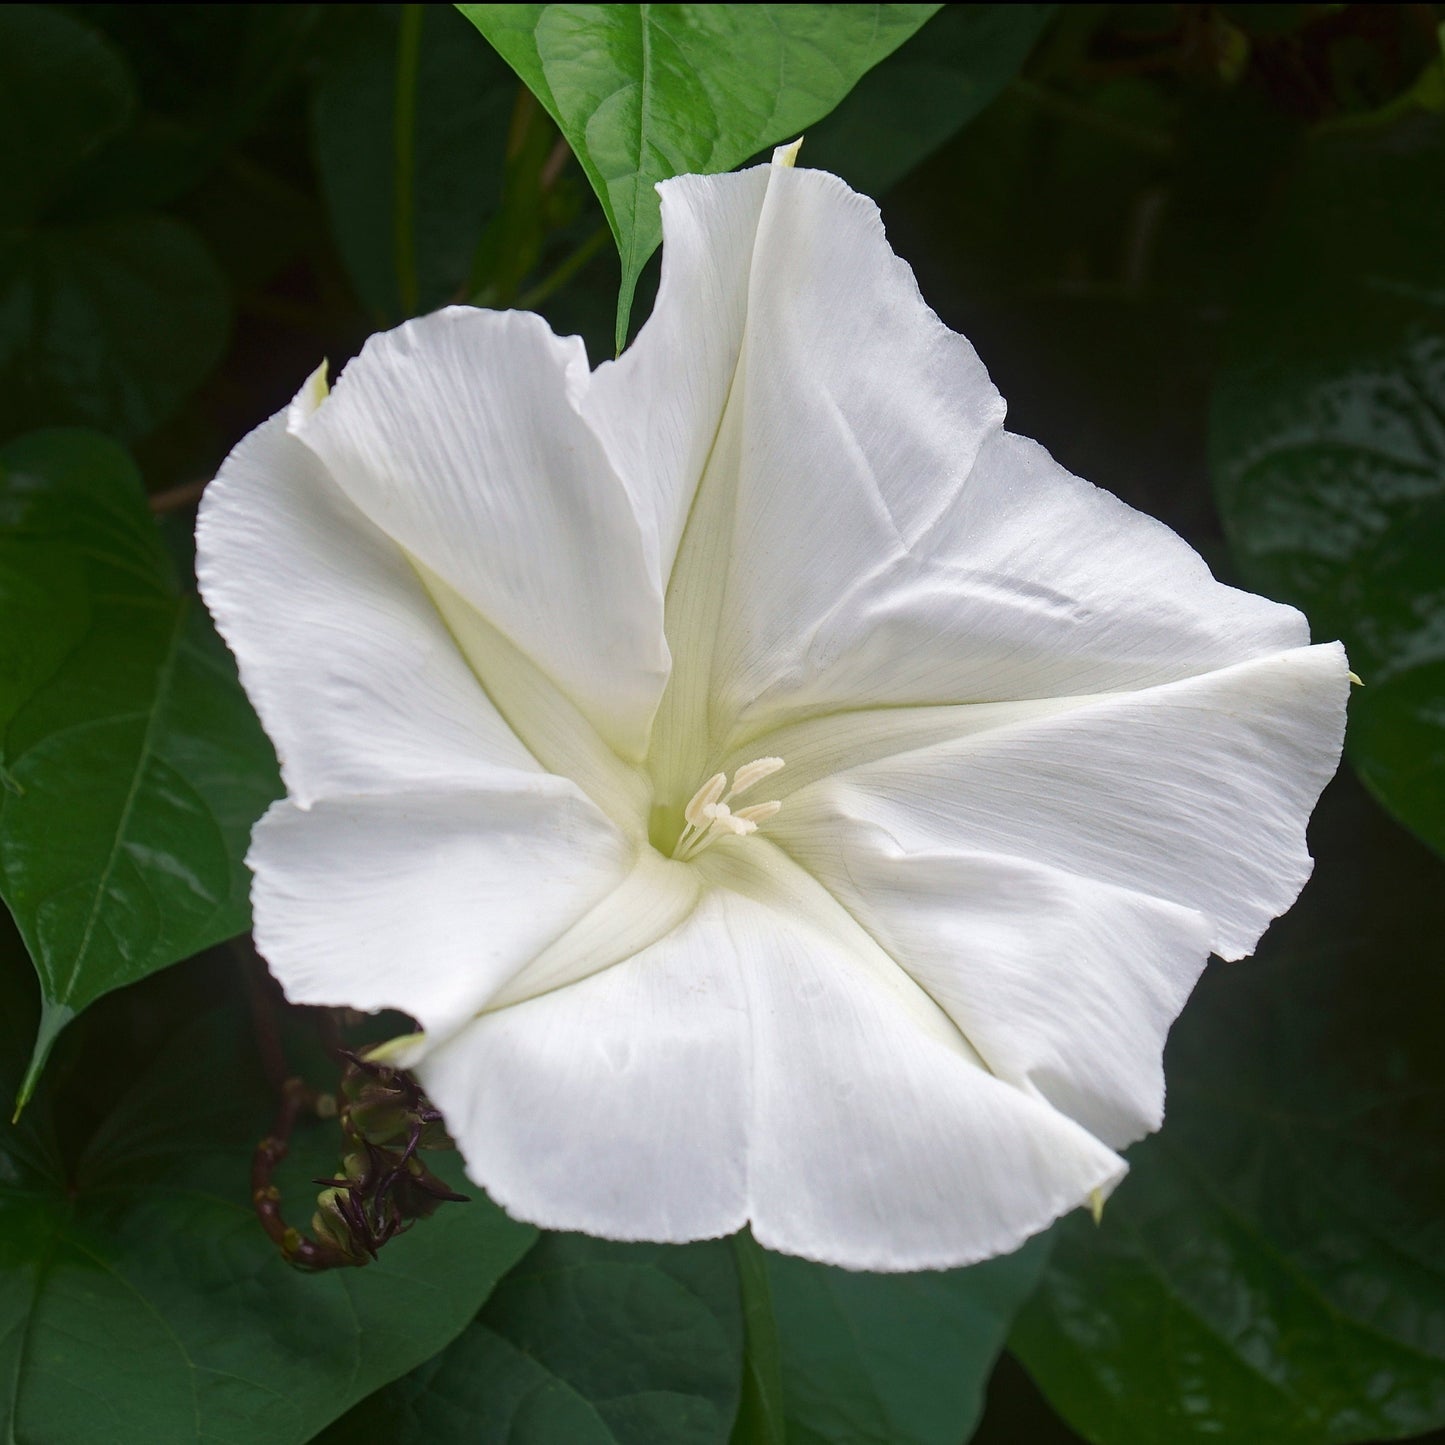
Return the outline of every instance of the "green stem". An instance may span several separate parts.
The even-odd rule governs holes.
[[[525,85],[519,85],[509,124],[505,151],[503,180],[498,211],[484,229],[473,256],[467,289],[472,305],[504,307],[511,303],[522,277],[532,269],[542,238],[541,207],[541,172],[545,166],[552,137],[545,112]]]
[[[419,300],[415,253],[415,229],[414,225],[416,108],[421,30],[424,8],[421,4],[404,4],[401,8],[394,107],[394,251],[398,291],[404,316],[415,315]]]
[[[604,223],[550,273],[516,300],[517,309],[533,310],[567,284],[605,245],[610,238],[610,228]]]
[[[787,1445],[781,1366],[776,1323],[772,1306],[765,1254],[746,1227],[731,1239],[739,1276],[744,1322],[744,1367],[738,1412],[729,1445]]]

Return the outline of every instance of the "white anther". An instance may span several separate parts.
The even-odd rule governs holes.
[[[712,816],[706,810],[717,804],[727,787],[727,775],[720,772],[709,779],[702,785],[684,810],[685,821],[694,827],[700,828],[704,826],[705,818]]]
[[[734,776],[730,797],[742,794],[763,779],[774,774],[783,768],[784,760],[777,757],[763,757],[744,765],[737,770]]]
[[[691,799],[684,811],[686,824],[673,850],[673,858],[680,861],[691,859],[725,836],[745,837],[757,831],[759,824],[776,814],[783,805],[778,801],[765,802],[734,810],[729,805],[730,799],[783,767],[783,759],[770,757],[755,760],[738,769],[734,776],[734,786],[728,791],[726,774],[719,773],[708,779]]]
[[[776,815],[781,809],[783,803],[775,800],[752,805],[736,810],[733,814],[734,818],[750,822],[756,825]]]

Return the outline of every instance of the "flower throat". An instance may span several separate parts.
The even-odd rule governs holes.
[[[760,825],[780,811],[782,804],[777,799],[734,809],[733,800],[782,768],[785,761],[776,757],[764,757],[746,764],[736,770],[730,788],[726,772],[719,772],[703,783],[683,810],[680,831],[676,831],[677,822],[667,817],[669,810],[655,809],[650,830],[654,846],[678,861],[689,861],[722,839],[732,837],[744,838],[756,832]]]

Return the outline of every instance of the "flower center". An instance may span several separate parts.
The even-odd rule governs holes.
[[[759,825],[776,814],[783,806],[778,800],[763,802],[736,809],[731,806],[732,800],[785,766],[781,758],[765,756],[736,769],[730,789],[726,773],[719,772],[703,783],[684,810],[685,825],[672,851],[672,857],[679,862],[692,859],[721,839],[729,837],[745,837],[757,831]]]

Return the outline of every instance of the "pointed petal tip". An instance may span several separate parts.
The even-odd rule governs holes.
[[[402,1069],[409,1069],[417,1063],[424,1053],[428,1037],[425,1032],[420,1031],[398,1036],[363,1050],[363,1057],[367,1062]]]
[[[776,147],[772,156],[772,165],[787,168],[793,168],[805,137],[800,136],[790,143]]]
[[[295,436],[320,407],[329,395],[329,361],[324,358],[304,382],[287,408],[287,432]]]

